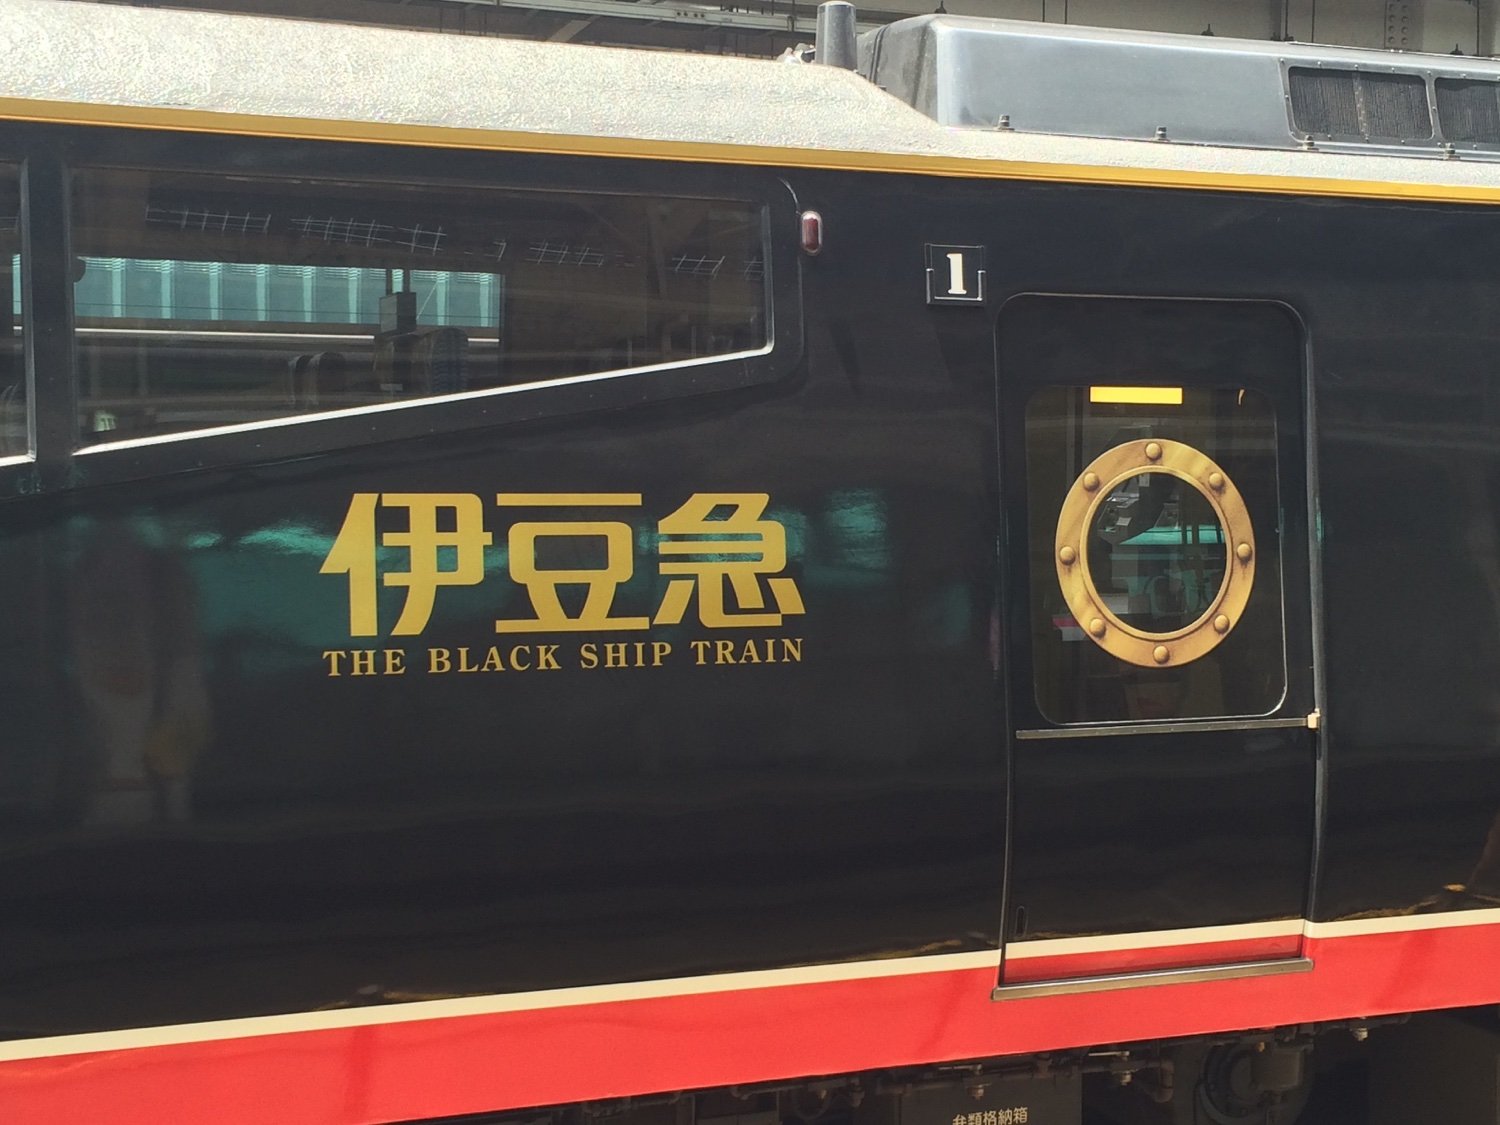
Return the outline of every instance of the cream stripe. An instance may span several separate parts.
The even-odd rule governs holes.
[[[977,157],[829,150],[523,132],[469,128],[252,115],[198,110],[105,105],[0,97],[0,120],[134,128],[266,137],[415,145],[455,149],[621,157],[753,166],[772,166],[1108,186],[1166,187],[1311,196],[1500,205],[1500,186],[1435,184],[1176,169],[1158,169],[1016,161]]]
[[[1135,933],[1038,940],[1015,944],[1006,953],[1007,960],[1023,960],[1035,958],[1096,952],[1111,952],[1274,937],[1296,936],[1303,933],[1304,923],[1300,918],[1267,922]]]
[[[88,1052],[163,1046],[287,1033],[373,1026],[426,1020],[541,1010],[624,1001],[711,994],[789,986],[985,969],[998,973],[999,951],[981,951],[733,973],[669,980],[592,986],[502,995],[437,1000],[94,1033],[0,1043],[0,1061],[63,1056]]]
[[[1321,939],[1466,927],[1500,925],[1500,908],[1369,918],[1327,922],[1308,922],[1306,929],[1307,937]]]

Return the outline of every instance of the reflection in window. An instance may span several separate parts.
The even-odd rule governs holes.
[[[0,165],[0,254],[9,268],[0,268],[0,457],[24,455],[30,452],[25,366],[22,345],[22,325],[19,228],[20,194],[18,170],[13,166]]]
[[[75,178],[76,307],[80,380],[80,433],[86,444],[453,393],[516,386],[756,350],[767,344],[763,219],[760,205],[726,201],[293,181],[132,170],[83,170]]]
[[[1088,538],[1089,567],[1095,587],[1123,623],[1147,633],[1166,634],[1192,626],[1211,608],[1224,582],[1227,557],[1224,529],[1208,501],[1197,488],[1168,473],[1146,472],[1125,480],[1113,488],[1100,505]]]
[[[1271,404],[1258,393],[1236,388],[1184,389],[1181,404],[1129,401],[1130,396],[1101,396],[1114,401],[1092,401],[1087,387],[1049,387],[1032,395],[1026,417],[1034,660],[1037,702],[1046,717],[1058,723],[1109,722],[1269,713],[1279,704],[1284,688],[1274,420]],[[1192,446],[1222,468],[1242,497],[1258,538],[1256,571],[1246,607],[1221,642],[1204,655],[1168,668],[1141,666],[1113,656],[1089,635],[1089,627],[1104,628],[1105,622],[1079,622],[1067,605],[1055,562],[1059,516],[1064,500],[1086,469],[1109,450],[1148,438]],[[1206,621],[1224,587],[1231,556],[1225,529],[1201,488],[1171,472],[1143,469],[1117,481],[1100,481],[1102,497],[1091,512],[1084,547],[1093,595],[1108,616],[1142,634],[1172,636]]]

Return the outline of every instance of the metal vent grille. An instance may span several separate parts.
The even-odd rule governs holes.
[[[1356,138],[1371,141],[1428,140],[1433,134],[1425,81],[1420,75],[1306,68],[1291,68],[1288,73],[1294,126],[1300,132],[1329,137]]]
[[[1500,83],[1473,80],[1439,79],[1435,82],[1438,117],[1445,138],[1450,141],[1500,145]]]
[[[1362,133],[1357,104],[1356,72],[1291,69],[1289,75],[1294,125],[1299,132],[1323,135],[1357,135]]]

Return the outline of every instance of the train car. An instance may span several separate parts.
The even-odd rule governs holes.
[[[1292,1122],[1323,1080],[1367,1072],[1374,1121],[1494,1121],[1500,983],[1500,64],[929,16],[820,46],[823,65],[665,55],[42,0],[7,0],[0,67],[0,693],[0,1120],[22,1123],[358,1123],[465,1117],[562,1125],[1043,1125]]]

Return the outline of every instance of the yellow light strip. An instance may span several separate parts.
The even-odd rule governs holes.
[[[1120,386],[1090,386],[1090,403],[1153,405],[1181,405],[1183,401],[1183,389],[1178,387]]]
[[[224,113],[213,111],[101,105],[0,97],[0,120],[298,139],[405,145],[481,151],[525,152],[552,155],[583,155],[752,166],[771,166],[1089,185],[1157,187],[1328,197],[1500,205],[1500,187],[1281,176],[1264,174],[1059,164],[995,159],[636,139]]]

